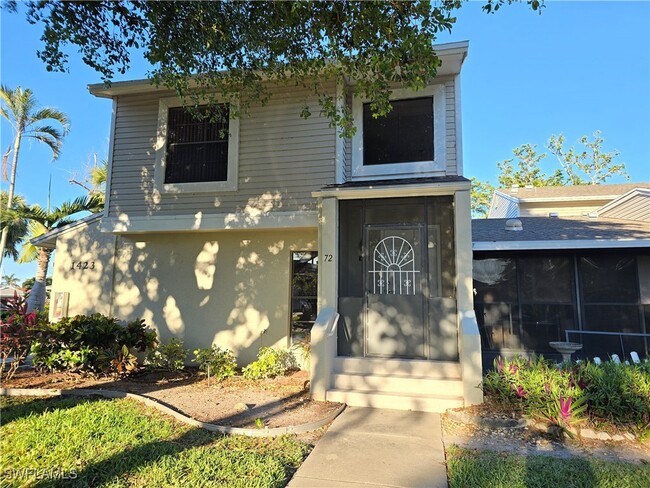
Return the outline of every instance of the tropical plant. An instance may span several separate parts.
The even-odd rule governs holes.
[[[35,367],[49,371],[65,371],[95,373],[111,373],[124,374],[134,369],[137,364],[137,359],[131,350],[145,352],[156,345],[155,331],[149,329],[140,318],[123,325],[117,319],[98,314],[87,316],[79,316],[64,318],[55,323],[39,323],[34,330],[31,349]]]
[[[0,370],[0,375],[4,370],[8,363],[9,365],[7,379],[10,379],[15,373],[17,369],[27,357],[30,349],[33,330],[37,323],[38,319],[38,315],[34,312],[28,313],[25,299],[14,293],[14,297],[8,300],[6,305],[7,311],[6,318],[0,320],[0,357],[1,361]]]
[[[15,194],[12,203],[12,212],[5,210],[9,208],[7,204],[8,200],[8,192],[3,190],[0,194],[0,228],[4,229],[8,229],[7,238],[4,250],[4,257],[9,257],[15,260],[18,258],[20,245],[22,244],[27,233],[28,222],[25,218],[21,217],[20,210],[25,207],[25,202],[22,196]]]
[[[177,338],[172,338],[166,343],[159,344],[157,348],[150,350],[145,359],[145,365],[149,366],[156,369],[163,369],[171,371],[176,371],[184,369],[186,360],[188,355],[188,350],[185,348],[182,340]]]
[[[14,287],[18,287],[19,285],[19,281],[18,277],[14,274],[13,273],[11,274],[2,276],[2,283],[6,284],[7,286]]]
[[[278,349],[267,347],[261,347],[258,353],[258,360],[243,368],[243,376],[247,379],[259,379],[272,378],[278,376],[284,375],[291,370],[296,369],[297,365],[295,357],[291,351],[282,349]]]
[[[218,382],[234,375],[237,366],[235,357],[233,352],[227,349],[222,349],[215,345],[209,348],[200,349],[194,350],[195,361],[199,363],[199,369],[207,373],[209,382],[211,376],[217,379]]]
[[[34,284],[28,300],[29,310],[41,310],[45,304],[46,275],[53,249],[33,245],[30,241],[50,231],[68,224],[75,220],[72,216],[81,212],[97,212],[103,208],[102,202],[96,197],[79,197],[73,201],[64,203],[55,209],[44,209],[38,205],[33,205],[20,210],[20,216],[28,220],[28,241],[23,245],[18,259],[18,263],[26,263],[36,260],[38,264]]]
[[[15,188],[17,167],[22,138],[31,138],[43,143],[50,148],[54,159],[59,156],[62,140],[68,131],[69,123],[67,116],[59,110],[49,107],[40,108],[35,97],[30,89],[23,90],[19,85],[14,91],[3,84],[0,88],[0,99],[2,103],[0,110],[0,115],[9,122],[13,129],[13,142],[3,155],[3,178],[9,180],[9,189],[3,209],[12,210]],[[0,265],[1,267],[9,235],[9,227],[3,227],[0,242]],[[12,157],[10,177],[7,179],[9,156]],[[54,122],[61,126],[62,130],[49,124],[50,122]]]
[[[483,387],[488,399],[511,410],[516,409],[531,417],[544,418],[557,428],[559,434],[570,433],[570,427],[588,418],[595,423],[605,422],[616,425],[625,426],[642,431],[650,428],[650,361],[639,364],[619,364],[609,361],[599,365],[589,362],[556,364],[538,355],[528,359],[517,356],[509,360],[498,357],[494,362],[494,368],[484,376]]]

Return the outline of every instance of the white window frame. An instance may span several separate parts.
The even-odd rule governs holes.
[[[238,187],[239,134],[239,119],[230,116],[228,133],[228,160],[227,181],[204,182],[172,183],[165,183],[168,113],[170,108],[182,106],[182,101],[178,97],[161,98],[159,104],[157,141],[155,147],[155,162],[154,181],[156,189],[161,193],[192,193],[237,191]]]
[[[434,159],[430,161],[391,163],[375,165],[363,165],[363,104],[369,100],[357,97],[353,98],[352,111],[356,132],[352,139],[352,179],[358,179],[405,178],[414,176],[431,175],[444,173],[446,166],[446,103],[445,88],[443,84],[431,85],[420,91],[414,91],[406,89],[396,89],[392,91],[391,100],[395,101],[426,97],[433,97],[433,133]]]

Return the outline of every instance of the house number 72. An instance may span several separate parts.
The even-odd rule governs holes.
[[[333,255],[331,254],[325,254],[324,257],[324,261],[327,262],[332,262],[333,258]]]

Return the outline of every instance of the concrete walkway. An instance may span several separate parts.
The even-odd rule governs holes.
[[[401,487],[447,488],[447,482],[440,414],[354,407],[348,407],[333,423],[289,483],[288,488],[314,487],[341,488]]]

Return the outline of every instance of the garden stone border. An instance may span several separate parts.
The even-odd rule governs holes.
[[[446,412],[448,417],[454,421],[463,424],[473,425],[485,429],[520,429],[528,427],[549,434],[556,434],[556,426],[530,419],[495,419],[485,418],[475,415],[471,415],[461,411],[449,410]],[[625,432],[621,434],[610,434],[606,432],[593,430],[594,429],[573,427],[568,429],[572,434],[584,439],[619,442],[636,440],[635,435],[629,432]]]
[[[301,434],[315,430],[324,426],[334,420],[345,409],[346,405],[342,405],[324,418],[316,421],[303,424],[272,428],[257,429],[226,426],[199,421],[185,415],[151,398],[136,394],[113,390],[89,389],[53,389],[31,388],[0,388],[0,396],[20,396],[49,397],[70,396],[83,397],[98,396],[111,399],[122,398],[131,398],[172,417],[181,422],[213,432],[217,432],[225,434],[243,435],[251,437],[274,437],[289,434]]]

